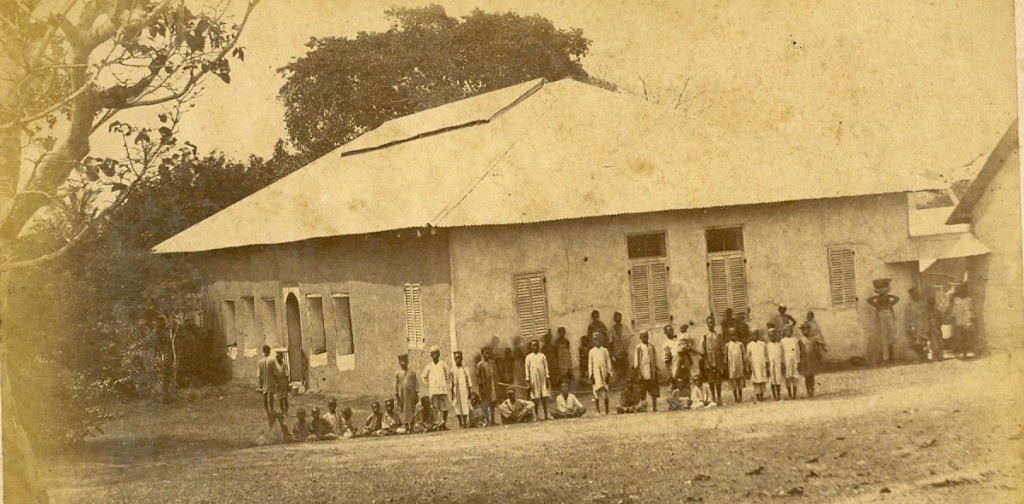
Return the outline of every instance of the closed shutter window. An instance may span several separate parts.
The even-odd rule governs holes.
[[[630,281],[634,320],[638,326],[645,327],[657,324],[663,324],[669,322],[668,279],[668,268],[664,262],[641,262],[633,264],[630,271]]]
[[[722,320],[726,309],[731,308],[738,313],[745,313],[748,307],[747,288],[745,273],[745,257],[741,254],[727,254],[717,255],[709,258],[708,268],[710,297],[712,311],[717,320]]]
[[[528,339],[542,337],[549,328],[545,286],[545,279],[542,273],[527,273],[514,276],[515,303],[521,336]]]
[[[404,290],[406,322],[407,347],[410,349],[423,349],[425,345],[421,299],[420,284],[406,284]]]
[[[854,306],[857,300],[856,293],[854,262],[854,250],[848,246],[833,246],[827,248],[828,269],[832,302],[833,306]]]

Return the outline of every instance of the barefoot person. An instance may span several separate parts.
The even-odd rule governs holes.
[[[766,346],[767,347],[768,377],[773,397],[776,401],[781,399],[781,386],[784,380],[783,369],[783,352],[778,332],[773,324],[769,322],[768,327],[768,335],[769,341]]]
[[[721,391],[721,383],[724,364],[723,349],[721,337],[715,329],[715,320],[713,316],[706,318],[707,331],[703,336],[701,341],[702,367],[702,382],[707,384],[711,392],[711,400],[718,406],[722,406]]]
[[[499,378],[496,365],[493,359],[493,355],[490,347],[481,347],[481,360],[477,365],[477,378],[479,399],[482,412],[488,424],[494,424],[494,411],[497,405],[498,393],[499,388],[498,383]]]
[[[738,403],[742,402],[742,395],[745,384],[745,374],[747,366],[746,353],[743,342],[738,340],[734,327],[727,327],[724,332],[724,336],[726,341],[725,352],[725,364],[734,397],[734,401]]]
[[[800,347],[798,338],[794,335],[792,326],[787,325],[784,329],[781,344],[783,352],[783,371],[785,378],[785,383],[787,391],[787,395],[789,399],[797,399],[797,389],[800,376],[799,372],[801,356],[800,355]]]
[[[284,360],[284,351],[278,351],[273,365],[274,381],[276,386],[275,395],[278,401],[281,413],[287,415],[289,407],[288,394],[289,396],[289,369],[288,365]]]
[[[447,420],[450,400],[451,380],[451,371],[447,363],[440,359],[440,346],[432,345],[429,350],[431,361],[427,363],[422,373],[422,378],[427,388],[433,410],[441,415],[440,430],[447,430]]]
[[[471,409],[470,394],[473,390],[473,383],[469,369],[463,365],[463,353],[457,350],[454,354],[455,367],[452,370],[452,408],[455,411],[460,427],[467,427],[468,417]]]
[[[419,381],[414,371],[408,368],[409,362],[409,358],[407,354],[398,355],[398,361],[400,369],[396,372],[395,379],[395,400],[401,412],[401,418],[405,432],[411,432],[412,425],[415,421],[415,416],[419,393]]]
[[[542,407],[545,420],[549,418],[546,401],[550,394],[550,378],[547,358],[540,350],[540,344],[536,339],[530,342],[530,351],[525,360],[527,381],[530,391],[530,398],[534,403],[534,409],[535,417],[539,419],[539,413],[538,408]]]
[[[819,332],[816,336],[812,327],[807,321],[800,328],[804,336],[800,340],[801,355],[800,366],[800,372],[804,377],[806,393],[810,397],[814,397],[815,389],[815,376],[819,372],[823,358],[823,353],[827,352],[825,343]]]
[[[657,412],[657,401],[660,394],[660,388],[658,380],[656,353],[654,346],[649,343],[649,334],[647,330],[640,333],[640,342],[636,347],[634,354],[633,365],[634,375],[638,381],[641,397],[644,398],[649,395],[651,399],[652,410]]]
[[[515,386],[506,388],[506,400],[499,405],[498,410],[503,424],[509,424],[529,422],[534,419],[534,405],[532,401],[517,399]]]
[[[274,403],[274,396],[277,388],[273,370],[275,363],[275,359],[270,356],[272,348],[268,345],[263,345],[262,350],[264,356],[258,363],[258,385],[257,390],[261,394],[265,411],[269,420],[273,418],[272,414],[275,410]]]
[[[751,340],[746,347],[746,356],[749,367],[751,383],[753,384],[757,400],[762,402],[765,398],[765,390],[768,379],[768,356],[767,345],[762,339],[759,330],[753,331]]]
[[[554,418],[559,419],[576,418],[582,416],[586,413],[586,409],[574,394],[569,392],[570,384],[568,381],[562,381],[560,393],[556,396],[555,405],[555,409],[552,414]]]
[[[609,407],[608,389],[611,376],[611,361],[609,353],[607,349],[601,346],[601,338],[600,334],[595,332],[592,336],[592,340],[594,347],[590,349],[588,356],[588,375],[591,382],[594,394],[595,407],[598,414],[600,414],[600,404],[603,400],[606,415],[610,414]]]

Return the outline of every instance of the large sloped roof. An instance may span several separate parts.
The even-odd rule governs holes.
[[[390,121],[156,246],[156,253],[193,252],[421,227],[454,227],[528,223],[621,214],[892,193],[941,188],[940,182],[920,175],[929,161],[928,146],[849,135],[842,141],[779,129],[750,131],[741,124],[718,124],[669,114],[640,100],[571,80],[553,82],[533,81]]]
[[[969,186],[964,196],[957,205],[947,221],[951,224],[969,223],[971,219],[971,213],[975,205],[988,189],[989,184],[1001,168],[1006,165],[1006,161],[1018,147],[1018,121],[1014,120],[1010,125],[999,142],[991,152],[981,170]]]

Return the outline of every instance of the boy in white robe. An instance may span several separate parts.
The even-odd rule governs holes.
[[[451,386],[452,408],[456,415],[460,427],[466,427],[468,423],[468,419],[472,406],[470,402],[470,396],[473,385],[469,369],[463,365],[463,354],[461,350],[454,352],[454,359],[455,365],[452,370],[452,379]]]
[[[607,349],[602,346],[600,333],[595,332],[592,336],[592,342],[593,346],[588,355],[588,375],[593,385],[595,406],[598,414],[600,414],[600,403],[602,399],[605,406],[605,415],[610,414],[608,394],[608,390],[611,377],[611,362],[610,355]]]
[[[756,397],[758,401],[764,400],[765,390],[768,379],[768,359],[766,343],[761,339],[759,331],[754,331],[755,335],[746,347],[746,355],[749,368],[750,377],[756,393]]]
[[[530,352],[525,359],[526,380],[530,390],[530,398],[534,403],[534,411],[535,417],[539,419],[539,407],[543,408],[545,421],[549,418],[546,402],[550,394],[549,370],[546,356],[540,350],[540,344],[538,340],[534,340],[530,342]]]
[[[799,339],[795,336],[792,325],[787,325],[783,331],[783,336],[781,343],[783,354],[784,375],[788,398],[794,400],[797,396],[797,389],[800,376],[798,371],[800,360],[800,352]]]

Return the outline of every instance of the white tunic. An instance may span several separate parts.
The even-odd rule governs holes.
[[[611,372],[611,362],[609,353],[606,347],[595,347],[590,350],[588,367],[590,379],[593,381],[593,390],[596,391],[609,388],[606,378]]]
[[[546,356],[541,352],[527,354],[525,361],[526,378],[530,388],[531,394],[531,399],[544,398],[551,396],[548,386],[549,371]]]
[[[751,383],[767,383],[767,366],[768,360],[766,343],[761,340],[754,340],[747,344],[747,353],[748,361],[751,367]]]
[[[463,366],[454,366],[452,373],[452,383],[454,394],[452,398],[454,411],[456,415],[469,415],[471,408],[469,396],[472,385],[471,376],[467,367]]]

